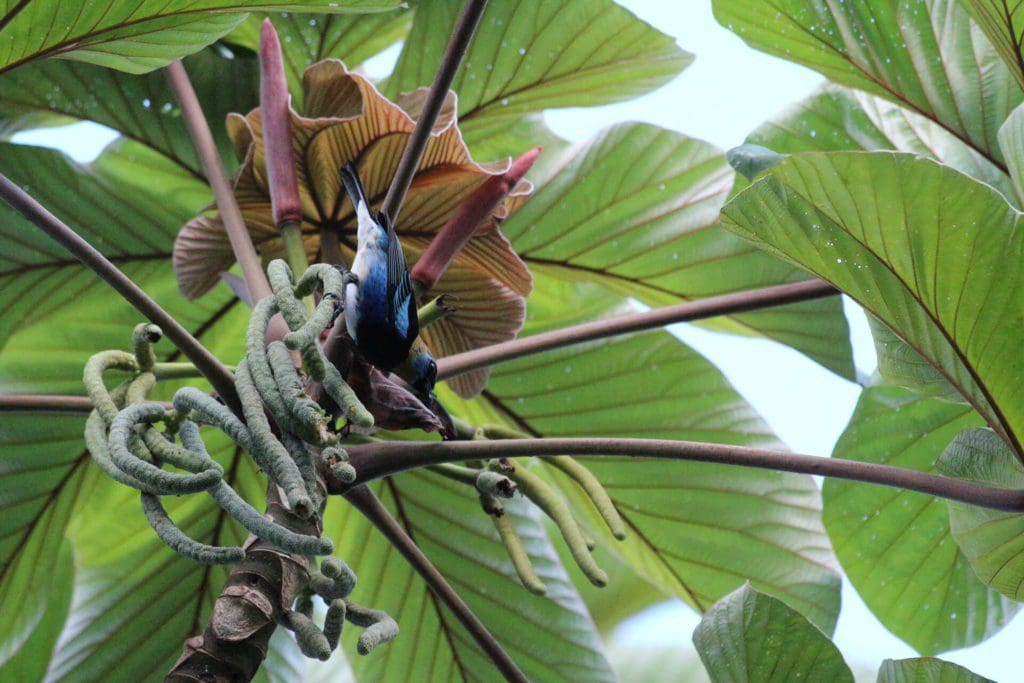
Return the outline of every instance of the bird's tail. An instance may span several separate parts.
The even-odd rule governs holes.
[[[340,175],[348,195],[353,203],[353,208],[357,207],[360,201],[364,202],[368,210],[370,206],[356,168],[353,162],[349,161],[341,168]]]

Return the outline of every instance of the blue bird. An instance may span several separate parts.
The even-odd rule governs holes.
[[[420,394],[426,396],[433,390],[436,380],[437,366],[430,354],[420,344],[410,359],[410,350],[419,333],[417,306],[407,264],[397,235],[389,217],[383,212],[373,213],[354,164],[349,161],[341,170],[341,179],[354,207],[358,225],[356,253],[345,290],[345,323],[349,334],[365,359],[382,370],[391,371],[403,366],[409,376],[405,377]]]

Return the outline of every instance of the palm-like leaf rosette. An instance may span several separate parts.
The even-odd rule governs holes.
[[[338,171],[349,159],[356,163],[370,200],[379,209],[424,101],[425,88],[400,95],[395,103],[384,97],[368,79],[349,71],[339,60],[326,60],[311,66],[303,75],[305,115],[290,110],[292,139],[303,214],[301,229],[307,257],[316,261],[336,251],[325,240],[335,241],[346,266],[354,256],[357,226],[353,208],[345,196]],[[522,179],[479,227],[431,291],[454,295],[457,311],[424,329],[422,335],[436,358],[510,339],[520,330],[525,314],[524,298],[533,287],[530,272],[498,228],[502,220],[519,206],[533,187]],[[395,224],[409,262],[413,264],[463,202],[490,178],[504,173],[509,167],[509,161],[481,164],[473,161],[457,127],[455,94],[449,93]],[[244,115],[228,115],[228,132],[242,166],[235,179],[235,194],[253,241],[265,262],[283,255],[285,250],[272,213],[259,108]],[[191,300],[203,295],[217,283],[220,273],[230,268],[235,260],[220,216],[206,212],[190,220],[179,233],[174,248],[174,265],[180,290]],[[488,370],[478,370],[449,380],[454,391],[467,398],[480,392],[487,380]]]

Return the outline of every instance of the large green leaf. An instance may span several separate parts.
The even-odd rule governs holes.
[[[931,658],[918,658],[899,660],[884,660],[878,674],[877,683],[996,683],[991,680],[976,674],[963,667],[953,663]]]
[[[738,234],[832,282],[870,311],[944,374],[996,430],[1019,450],[1019,434],[1024,425],[1024,387],[1016,380],[1024,371],[1024,359],[1016,351],[1018,343],[1016,332],[1024,316],[1024,302],[1017,296],[1024,239],[1018,227],[1020,216],[997,191],[936,162],[907,154],[877,153],[810,153],[793,157],[775,167],[734,198],[723,210],[724,223]]]
[[[331,12],[385,9],[396,6],[398,0],[280,0],[245,2],[238,0],[119,0],[97,3],[74,0],[8,0],[0,17],[0,34],[3,47],[0,51],[0,73],[47,56],[88,62],[135,73],[152,70],[208,45],[238,25],[245,17],[245,12],[257,10],[282,10]]]
[[[609,547],[650,580],[702,612],[748,579],[758,588],[797,606],[824,630],[832,631],[839,606],[838,584],[833,555],[820,521],[820,495],[812,480],[803,476],[698,463],[641,460],[624,457],[580,458],[602,482],[624,518],[629,534],[624,542],[614,542],[576,486],[552,472],[580,516]],[[769,429],[709,362],[664,331],[593,342],[497,365],[483,396],[459,409],[477,423],[503,421],[535,436],[628,436],[693,440],[760,446],[779,446]],[[562,283],[541,277],[529,303],[528,333],[628,310],[618,298],[591,286]]]
[[[707,143],[646,124],[623,124],[600,133],[541,185],[529,202],[506,221],[502,229],[533,270],[572,280],[593,281],[654,306],[807,279],[807,272],[768,256],[721,229],[717,217],[734,177],[721,152]],[[854,372],[847,324],[837,297],[731,316],[728,329],[767,336],[792,346],[841,375],[852,378]]]
[[[38,629],[51,632],[50,648],[56,635],[47,613],[52,575],[66,571],[60,566],[65,528],[83,488],[82,431],[84,422],[80,417],[62,416],[39,417],[15,413],[4,415],[0,423],[0,573],[0,610],[5,616],[0,625],[0,664],[6,662],[26,644]],[[38,429],[43,420],[46,424],[45,430]]]
[[[820,71],[831,80],[887,98],[932,119],[997,165],[1004,164],[995,136],[1004,119],[1022,99],[1022,91],[993,48],[956,0],[875,0],[871,2],[822,2],[815,0],[714,0],[715,17],[751,46]]]
[[[1020,86],[1024,89],[1024,54],[1021,47],[1024,42],[1024,14],[1019,3],[1002,0],[960,0],[960,3],[973,18],[998,52]]]
[[[813,683],[853,683],[853,675],[839,651],[831,641],[802,615],[781,601],[753,590],[749,585],[745,585],[711,606],[694,633],[693,640],[713,683],[784,683],[797,680]]]
[[[451,88],[458,93],[460,127],[468,139],[475,138],[474,126],[490,126],[499,121],[509,123],[530,113],[549,108],[599,105],[636,97],[666,83],[690,63],[692,56],[680,49],[670,37],[649,26],[610,0],[504,0],[489,4]],[[392,76],[384,83],[384,92],[390,96],[430,84],[463,2],[459,0],[436,0],[418,5],[412,26]]]
[[[56,117],[60,120],[90,120],[115,130],[125,137],[150,147],[204,182],[205,177],[176,100],[163,73],[132,75],[85,63],[47,59],[0,75],[0,119],[3,130],[10,132],[32,127],[48,117]],[[245,112],[258,104],[258,66],[254,56],[242,54],[229,59],[211,49],[183,60],[222,156],[229,168],[235,163],[234,153],[223,122],[229,112]],[[160,178],[153,178],[149,184],[155,189],[160,186]]]
[[[880,97],[828,83],[804,99],[790,106],[759,127],[746,138],[746,142],[761,145],[780,153],[793,153],[813,151],[894,150],[933,158],[997,188],[1009,199],[1013,199],[1014,191],[1007,172],[947,129],[928,118]],[[1012,166],[1013,156],[1002,145],[1003,155]]]
[[[971,646],[994,634],[1016,614],[1017,604],[988,589],[976,576],[950,534],[949,512],[943,501],[919,493],[828,478],[823,487],[825,525],[846,575],[880,622],[923,655]],[[958,431],[983,422],[969,406],[941,401],[888,385],[866,388],[847,427],[836,446],[832,456],[862,462],[887,464],[920,471],[934,471],[937,457]]]
[[[392,12],[361,15],[332,15],[320,16],[292,12],[269,15],[281,40],[285,69],[293,99],[293,106],[300,111],[302,102],[302,74],[308,66],[327,58],[340,58],[352,69],[402,39],[411,25],[411,14],[403,11]],[[258,50],[261,24],[266,15],[254,14],[226,37],[227,41],[254,51]]]
[[[614,679],[601,647],[594,625],[554,551],[536,509],[521,500],[506,503],[506,514],[510,515],[538,574],[549,589],[545,597],[535,596],[522,587],[488,516],[482,512],[475,490],[426,471],[392,477],[377,486],[382,500],[441,572],[532,681],[609,681]],[[329,510],[324,531],[338,542],[338,554],[347,560],[359,577],[352,599],[385,610],[397,620],[402,632],[394,642],[364,658],[354,654],[350,659],[359,681],[466,681],[493,680],[498,674],[489,660],[448,610],[434,597],[400,554],[358,513],[341,502]],[[348,628],[345,639],[348,652],[353,652],[357,629]]]
[[[1024,521],[1020,514],[985,509],[954,502],[948,502],[951,529],[954,537],[980,580],[1001,593],[1019,601],[1024,597]],[[984,428],[974,428],[961,431],[942,453],[938,466],[945,475],[1008,488],[1024,489],[1024,470],[1013,454],[992,430]]]

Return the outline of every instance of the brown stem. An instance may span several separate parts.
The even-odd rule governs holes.
[[[405,558],[424,580],[432,591],[450,610],[492,661],[507,681],[528,683],[528,680],[486,627],[458,595],[443,576],[423,553],[409,535],[370,489],[364,486],[355,486],[344,493],[345,498],[365,516]]]
[[[88,414],[95,408],[89,396],[61,395],[11,394],[0,394],[0,412],[25,412],[63,414]],[[161,403],[168,409],[172,408],[171,403]]]
[[[731,445],[684,441],[626,438],[540,438],[522,439],[428,442],[379,442],[349,447],[348,452],[359,477],[353,486],[409,469],[448,462],[513,457],[549,457],[561,455],[597,456],[627,456],[714,463],[815,475],[876,484],[915,491],[991,509],[1016,512],[1024,512],[1024,491],[990,486],[892,466],[834,458],[793,454],[788,452]],[[333,493],[345,492],[345,485],[328,481],[328,490]]]
[[[267,17],[261,26],[259,55],[260,59],[260,107],[269,191],[271,196],[273,218],[278,228],[290,223],[300,224],[303,216],[296,176],[289,107],[290,96],[285,75],[280,41],[271,21]]]
[[[704,319],[806,301],[839,294],[837,289],[823,280],[807,280],[799,282],[712,297],[655,309],[642,313],[630,314],[564,328],[502,343],[496,344],[449,356],[438,361],[438,380],[446,379],[469,371],[529,355],[584,342],[634,332],[660,328],[669,324]]]
[[[402,203],[421,159],[434,124],[456,73],[486,6],[488,0],[467,0],[444,52],[442,59],[413,132],[408,141],[382,206],[383,211],[396,223]]]
[[[207,349],[165,310],[101,253],[4,175],[0,174],[0,197],[20,214],[42,230],[60,244],[79,261],[92,270],[110,285],[148,320],[161,328],[166,336],[196,367],[211,384],[228,406],[238,414],[242,414],[233,383],[232,373]]]
[[[213,137],[187,73],[180,61],[174,61],[166,67],[167,80],[181,108],[182,114],[215,197],[219,213],[236,259],[241,267],[244,279],[255,302],[272,294],[259,256],[254,247],[222,165]]]

